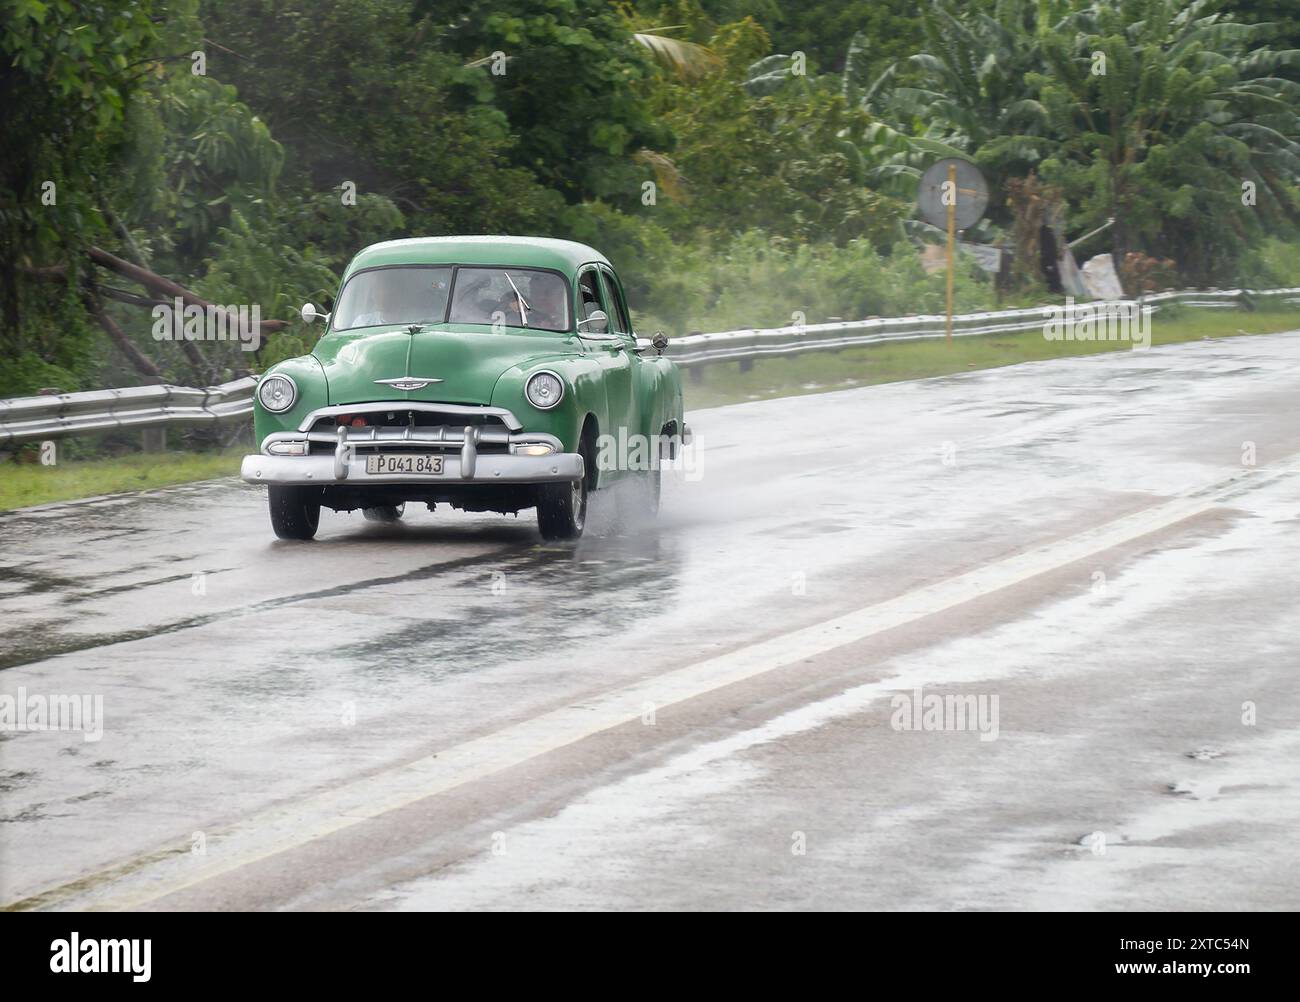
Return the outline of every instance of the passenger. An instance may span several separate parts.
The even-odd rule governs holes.
[[[530,326],[553,330],[568,330],[567,315],[564,299],[564,285],[557,279],[547,278],[539,280],[535,280],[530,290],[534,300],[530,317]]]
[[[362,327],[396,323],[409,322],[409,312],[405,307],[404,298],[395,282],[380,281],[375,284],[373,295],[375,309],[357,316],[352,323],[352,327]]]

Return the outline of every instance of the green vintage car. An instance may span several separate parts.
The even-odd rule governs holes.
[[[324,316],[328,328],[310,354],[277,363],[260,378],[255,394],[254,421],[260,453],[243,458],[241,476],[247,483],[267,485],[272,527],[281,539],[311,539],[317,531],[320,509],[361,510],[372,520],[398,519],[408,502],[510,514],[536,507],[540,533],[547,539],[577,538],[584,528],[589,492],[624,481],[621,492],[649,514],[658,509],[661,462],[674,456],[685,434],[679,372],[662,353],[667,339],[637,340],[621,283],[606,257],[587,245],[555,239],[480,236],[403,239],[367,246],[348,265],[331,315],[318,314],[311,303],[303,307],[304,320]]]

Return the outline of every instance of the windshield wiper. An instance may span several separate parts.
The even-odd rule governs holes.
[[[524,328],[528,326],[527,317],[525,311],[531,308],[528,304],[507,272],[503,272],[515,293],[518,300],[521,319],[521,324]]]

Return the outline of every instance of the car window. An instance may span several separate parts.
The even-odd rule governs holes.
[[[586,320],[594,311],[601,310],[608,313],[604,306],[598,282],[596,270],[590,267],[582,272],[579,278],[580,319]]]
[[[615,332],[626,334],[631,334],[631,327],[627,309],[623,297],[622,292],[612,272],[608,269],[602,267],[600,271],[605,288],[606,300],[613,307],[610,312],[611,322],[610,329]]]
[[[345,285],[331,319],[331,325],[334,331],[387,324],[441,323],[445,316],[452,269],[448,267],[396,267],[377,269],[356,274]]]
[[[457,271],[448,322],[534,328],[557,331],[570,330],[567,282],[557,274],[533,269],[474,267],[459,267]]]

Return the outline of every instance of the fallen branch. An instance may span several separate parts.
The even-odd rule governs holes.
[[[14,268],[20,275],[42,281],[66,281],[67,275],[66,265],[57,265],[37,267],[18,265]]]
[[[229,312],[223,307],[206,301],[173,281],[145,268],[127,261],[100,248],[92,246],[86,251],[92,262],[138,282],[154,293],[173,299],[178,298],[186,305],[193,305],[205,310],[215,310],[225,318]],[[271,333],[286,329],[291,324],[284,320],[263,320],[258,323],[262,333]]]
[[[99,290],[105,298],[143,308],[150,309],[158,305],[168,305],[166,301],[153,297],[143,296],[113,287],[100,285]]]
[[[162,373],[152,361],[142,353],[107,313],[94,285],[87,282],[82,293],[83,302],[87,309],[96,319],[115,345],[138,372],[157,382],[164,382]]]

